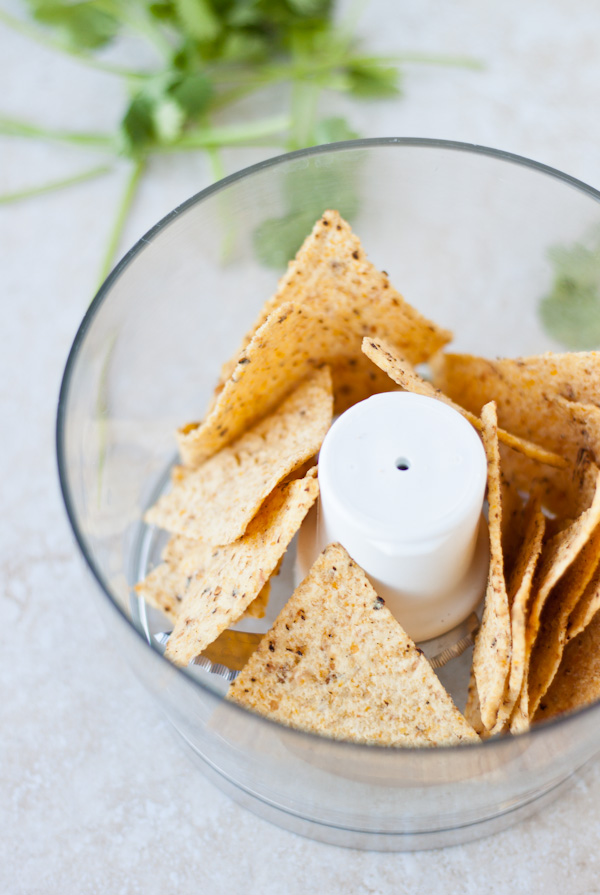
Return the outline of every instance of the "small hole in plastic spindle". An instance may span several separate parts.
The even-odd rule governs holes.
[[[401,471],[406,471],[410,469],[410,464],[409,460],[403,457],[397,459],[395,464],[397,469]]]

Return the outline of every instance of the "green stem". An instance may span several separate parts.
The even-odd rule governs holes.
[[[291,149],[303,148],[311,144],[313,140],[320,89],[316,83],[309,81],[297,80],[293,82],[292,91],[291,131],[289,145]]]
[[[96,59],[85,52],[77,49],[64,42],[55,40],[49,37],[40,29],[24,21],[12,16],[0,8],[0,21],[12,29],[50,50],[66,54],[76,59],[87,66],[111,75],[134,79],[146,78],[150,73],[136,71],[106,63]]]
[[[112,268],[114,259],[123,231],[125,223],[134,199],[139,181],[145,168],[145,161],[141,160],[134,164],[127,181],[110,234],[104,257],[100,268],[98,286],[100,286]]]
[[[208,148],[207,153],[209,158],[212,176],[214,182],[221,180],[225,177],[225,169],[221,153],[215,145]]]
[[[103,478],[106,464],[108,440],[108,426],[109,398],[108,379],[109,367],[117,342],[117,334],[115,333],[109,339],[108,346],[99,375],[98,390],[96,398],[96,415],[98,426],[98,451],[97,488],[97,506],[101,506]]]
[[[417,64],[436,65],[450,67],[460,67],[475,70],[482,70],[486,67],[481,61],[471,57],[455,56],[421,53],[403,53],[387,56],[357,56],[352,58],[352,63],[363,64],[378,64],[387,65]]]
[[[236,216],[231,207],[231,197],[228,192],[223,192],[217,198],[217,213],[221,222],[223,233],[220,246],[219,257],[222,265],[227,264],[234,252],[236,239]],[[221,153],[215,146],[206,150],[209,157],[212,175],[215,182],[224,178],[226,173]]]
[[[66,131],[43,128],[37,125],[0,115],[0,135],[39,139],[62,142],[89,147],[95,147],[113,151],[115,146],[114,138],[106,134]]]
[[[30,198],[67,187],[95,178],[111,171],[112,167],[108,165],[93,168],[70,177],[49,182],[45,184],[33,187],[27,188],[17,191],[0,195],[0,205],[14,202]]]
[[[283,134],[290,129],[290,117],[286,115],[280,115],[267,118],[251,123],[194,130],[183,135],[173,147],[162,147],[157,151],[177,151],[181,149],[208,149],[221,146],[237,146],[246,144],[279,134]]]

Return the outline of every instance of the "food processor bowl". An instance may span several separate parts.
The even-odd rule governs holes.
[[[501,829],[533,812],[572,783],[572,779],[600,750],[600,705],[593,705],[519,735],[493,738],[477,745],[424,749],[366,746],[331,740],[280,726],[224,700],[225,679],[198,667],[176,668],[164,659],[157,634],[168,623],[137,599],[131,587],[158,561],[164,536],[141,523],[143,512],[165,488],[176,456],[174,432],[179,425],[203,416],[222,362],[233,354],[297,248],[323,210],[336,207],[349,220],[370,258],[418,311],[454,332],[453,349],[487,356],[535,354],[564,347],[544,329],[541,303],[552,291],[555,275],[551,249],[580,242],[600,222],[599,192],[561,173],[508,153],[446,141],[390,138],[331,144],[285,155],[241,171],[198,193],[167,216],[136,244],[105,281],[83,320],[69,355],[60,396],[57,429],[59,474],[67,512],[115,645],[147,687],[207,776],[242,805],[282,827],[331,844],[385,850],[413,850],[463,842]],[[262,630],[266,630],[293,587],[293,544],[274,587]],[[469,660],[469,654],[442,669],[441,676],[463,709]]]

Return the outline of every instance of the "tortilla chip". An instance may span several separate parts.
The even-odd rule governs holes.
[[[134,589],[137,595],[143,598],[148,605],[161,611],[173,622],[177,617],[189,584],[190,579],[188,575],[167,563],[163,562],[155,568],[140,582],[135,585]]]
[[[501,504],[502,508],[501,535],[503,558],[504,577],[507,584],[507,592],[509,596],[509,605],[511,605],[511,590],[509,586],[521,550],[527,527],[528,515],[521,496],[513,483],[507,481],[503,473],[501,463]]]
[[[572,611],[568,621],[566,638],[568,642],[580,634],[590,623],[600,608],[600,566],[599,564],[583,595]]]
[[[511,653],[511,639],[509,607],[503,568],[501,487],[495,404],[491,402],[482,409],[482,437],[488,461],[488,485],[490,556],[490,565],[482,621],[476,638],[473,656],[473,671],[477,685],[482,723],[488,731],[494,727],[499,709],[502,702],[509,672]]]
[[[407,391],[436,399],[448,405],[465,417],[479,432],[483,428],[480,417],[456,403],[441,390],[418,374],[408,360],[396,351],[393,346],[384,340],[375,338],[363,338],[362,351],[397,384]],[[564,458],[553,452],[548,451],[533,442],[522,439],[499,428],[498,437],[500,441],[517,451],[532,459],[552,466],[561,467],[567,466]]]
[[[241,539],[221,548],[214,547],[208,567],[192,579],[164,654],[176,664],[185,665],[197,655],[223,631],[239,619],[269,579],[318,494],[318,485],[315,466],[304,479],[278,485],[261,508]]]
[[[302,303],[316,293],[334,288],[347,293],[352,293],[361,299],[365,298],[361,283],[365,291],[386,289],[394,307],[398,309],[395,313],[405,315],[409,326],[414,327],[416,342],[424,339],[423,326],[430,324],[400,296],[390,285],[386,274],[378,272],[367,259],[361,242],[337,211],[327,210],[316,223],[293,260],[289,262],[287,271],[280,280],[276,293],[266,302],[252,328],[246,335],[236,355],[223,366],[220,379],[223,384],[232,374],[238,359],[259,329],[273,311],[290,301]],[[433,343],[439,341],[441,346],[450,340],[452,334],[434,325],[427,337]],[[436,352],[428,347],[427,357]],[[406,342],[413,343],[412,339],[407,337]]]
[[[253,618],[260,619],[265,616],[271,589],[271,581],[269,580],[264,585],[259,593],[253,601],[248,606],[242,618]]]
[[[333,405],[331,379],[328,368],[323,368],[295,390],[278,409],[231,445],[212,457],[177,484],[144,515],[146,522],[189,537],[204,540],[213,545],[223,545],[239,539],[275,485],[306,461],[316,455],[332,420]]]
[[[469,680],[467,700],[465,710],[465,718],[481,738],[487,738],[488,732],[482,722],[479,698],[473,667],[472,666]]]
[[[524,667],[524,681],[519,702],[511,721],[511,732],[521,732],[527,729],[530,717],[529,704],[529,671],[530,659],[540,626],[542,611],[550,593],[565,572],[576,559],[600,521],[600,473],[597,474],[596,490],[591,507],[586,510],[572,523],[549,540],[543,548],[534,588],[526,629],[526,643]]]
[[[397,390],[397,386],[386,373],[376,367],[363,354],[351,357],[338,359],[332,367],[332,371],[334,398],[334,414],[339,415],[355,404],[375,394]]]
[[[576,637],[567,645],[558,671],[548,691],[542,699],[534,718],[535,722],[545,720],[562,713],[571,711],[591,703],[600,698],[600,615],[597,614],[585,630]]]
[[[600,526],[592,534],[577,557],[556,585],[545,605],[541,620],[540,629],[531,655],[528,679],[529,718],[534,715],[541,700],[551,683],[559,667],[566,642],[566,633],[569,616],[584,593],[597,567],[600,548]]]
[[[545,527],[545,518],[540,508],[539,500],[534,497],[530,501],[526,510],[525,530],[522,541],[508,585],[511,626],[511,662],[508,683],[502,705],[498,714],[495,732],[501,732],[507,728],[511,715],[520,695],[523,684],[525,665],[527,611],[535,572],[540,557]]]
[[[451,334],[421,316],[391,286],[386,274],[378,272],[366,259],[359,241],[337,212],[326,212],[316,225],[284,278],[276,296],[266,305],[235,364],[229,362],[224,369],[228,375],[202,424],[192,423],[180,430],[179,441],[182,451],[193,451],[196,464],[218,451],[277,405],[294,384],[322,362],[335,364],[351,357],[360,357],[360,341],[364,335],[380,335],[396,346],[414,363],[424,361],[449,340]]]
[[[214,549],[207,543],[175,535],[170,538],[163,552],[163,562],[154,569],[140,582],[133,587],[138,596],[142,597],[149,605],[161,611],[174,623],[177,617],[193,576],[199,574],[207,565]],[[260,593],[245,612],[244,617],[259,618],[264,617],[270,593],[270,581],[267,581]]]
[[[591,504],[595,486],[582,487],[590,481],[582,476],[582,459],[596,463],[600,458],[600,448],[596,434],[600,425],[600,409],[592,406],[590,415],[594,417],[594,425],[581,426],[581,408],[573,405],[594,405],[600,392],[600,352],[581,352],[564,354],[548,354],[526,358],[489,360],[468,355],[439,354],[433,362],[435,384],[454,400],[473,413],[478,413],[485,402],[493,399],[497,402],[499,424],[515,435],[535,442],[565,458],[569,466],[562,471],[542,470],[522,457],[506,456],[505,473],[523,490],[543,490],[546,505],[560,515],[576,516]]]
[[[340,545],[329,545],[281,612],[273,626],[228,692],[228,698],[283,724],[331,737],[363,743],[402,746],[435,746],[478,741],[478,737],[455,706],[425,658],[384,605],[363,572]]]

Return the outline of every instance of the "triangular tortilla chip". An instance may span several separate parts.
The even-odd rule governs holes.
[[[490,553],[490,565],[482,621],[475,643],[473,658],[473,670],[477,686],[482,723],[488,731],[495,725],[499,709],[502,702],[510,668],[511,648],[510,616],[503,565],[502,532],[501,482],[495,404],[491,402],[482,409],[482,437],[488,460],[488,486]]]
[[[252,328],[246,335],[236,355],[223,366],[220,379],[223,384],[232,375],[239,357],[271,313],[289,301],[303,302],[315,294],[333,289],[352,294],[357,299],[356,310],[360,309],[366,293],[387,290],[393,313],[407,318],[404,328],[413,327],[413,338],[406,338],[410,344],[410,355],[420,343],[429,357],[436,351],[430,349],[434,343],[440,342],[440,347],[451,339],[451,333],[433,325],[428,334],[423,329],[429,323],[398,294],[390,285],[386,274],[376,270],[367,258],[359,238],[352,231],[348,223],[335,210],[327,210],[316,223],[293,260],[289,262],[287,271],[280,280],[276,293],[266,302]]]
[[[323,368],[303,383],[271,414],[234,442],[174,484],[172,490],[161,498],[145,515],[145,521],[176,533],[206,541],[213,545],[223,545],[239,539],[275,485],[317,453],[332,420],[333,404],[331,378],[328,368]]]
[[[495,400],[497,404],[499,424],[514,435],[533,441],[562,456],[569,462],[565,470],[541,470],[523,457],[506,454],[505,474],[522,490],[543,492],[545,504],[557,514],[575,516],[590,505],[595,485],[583,473],[582,462],[600,461],[600,445],[596,439],[600,426],[600,408],[595,407],[600,386],[600,352],[580,352],[563,354],[547,354],[525,358],[490,360],[469,355],[439,353],[433,363],[435,384],[451,398],[473,413],[478,413],[486,401]],[[593,425],[580,425],[582,409],[577,404],[589,406],[588,420],[593,417]]]
[[[315,226],[284,279],[276,297],[267,304],[236,363],[226,365],[227,377],[202,424],[187,424],[178,435],[182,452],[192,452],[197,464],[228,444],[250,425],[273,409],[296,382],[323,361],[335,367],[337,361],[360,356],[360,342],[363,336],[377,334],[393,343],[414,363],[424,361],[449,340],[451,334],[430,322],[411,307],[390,284],[386,274],[378,272],[366,258],[360,242],[336,211],[325,213]]]
[[[404,357],[389,343],[382,339],[365,337],[362,342],[362,351],[402,389],[441,401],[454,409],[466,418],[480,432],[482,428],[481,418],[454,401],[440,389],[420,376],[414,369],[411,363]],[[560,455],[546,450],[533,442],[525,440],[498,428],[498,439],[503,443],[528,457],[540,462],[559,467],[566,467],[566,461]]]
[[[228,698],[283,724],[331,737],[357,742],[393,746],[434,746],[478,741],[477,735],[457,709],[420,650],[413,643],[379,598],[365,575],[339,544],[328,546],[279,615],[275,623],[228,692]]]
[[[161,611],[174,622],[186,594],[192,576],[202,571],[209,561],[212,549],[208,544],[178,536],[172,536],[162,552],[162,562],[134,587],[136,594],[141,597],[151,606]]]
[[[186,665],[222,632],[241,617],[269,579],[318,494],[318,483],[314,467],[305,478],[278,485],[251,522],[245,534],[240,540],[220,548],[214,548],[209,564],[190,584],[165,651],[165,656],[180,665]]]
[[[140,582],[133,587],[137,595],[143,598],[147,604],[161,611],[174,623],[178,615],[193,577],[201,573],[207,565],[213,552],[213,547],[207,543],[186,538],[175,534],[170,539],[163,552],[163,562],[154,569]],[[270,582],[268,580],[258,595],[250,604],[244,613],[244,617],[259,618],[264,617],[270,593]]]
[[[584,593],[597,567],[600,548],[600,526],[592,534],[580,553],[555,586],[544,607],[540,627],[531,656],[528,678],[528,694],[530,718],[534,715],[541,700],[551,683],[559,667],[566,641],[566,632],[569,616]]]
[[[545,526],[545,518],[540,508],[539,500],[534,497],[530,501],[526,510],[525,527],[521,544],[508,585],[511,626],[511,660],[508,684],[496,723],[494,733],[505,730],[522,689],[525,667],[527,613],[533,580],[541,552]]]
[[[515,709],[511,723],[511,732],[522,732],[528,728],[530,716],[529,705],[529,687],[528,683],[530,659],[540,626],[542,611],[550,593],[565,572],[575,560],[600,522],[600,473],[597,474],[596,490],[591,506],[586,510],[573,522],[548,541],[543,548],[537,573],[526,628],[526,639],[524,681],[519,702]]]
[[[589,704],[600,698],[600,614],[597,614],[585,630],[571,641],[565,649],[559,669],[549,689],[542,699],[534,718],[535,723]]]
[[[600,565],[598,565],[594,574],[581,598],[572,611],[568,621],[567,632],[567,642],[573,639],[585,629],[592,620],[600,608]]]

